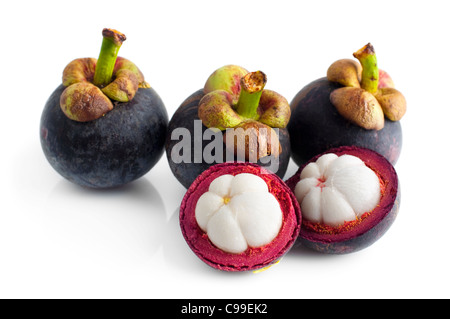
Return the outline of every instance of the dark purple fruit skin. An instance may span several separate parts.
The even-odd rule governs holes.
[[[41,117],[40,130],[41,146],[48,161],[59,174],[73,183],[90,188],[108,188],[119,187],[143,176],[157,163],[163,154],[168,122],[168,114],[162,101],[154,89],[139,89],[132,101],[125,103],[115,103],[114,109],[101,118],[90,122],[78,122],[71,120],[65,116],[60,107],[60,97],[65,88],[61,85],[52,93],[45,106]]]
[[[292,113],[288,126],[291,142],[291,154],[295,163],[300,166],[316,155],[322,153],[331,148],[342,146],[357,146],[374,150],[386,158],[395,166],[400,154],[402,145],[402,129],[399,121],[394,122],[385,118],[385,127],[379,131],[373,130],[367,130],[351,123],[340,115],[330,101],[330,93],[334,90],[343,86],[329,81],[325,78],[320,78],[306,86],[297,93],[290,105]]]
[[[310,162],[314,162],[322,155],[328,153],[334,153],[338,155],[348,154],[357,156],[362,153],[372,153],[372,162],[381,163],[385,175],[391,178],[388,182],[387,189],[383,201],[380,205],[383,205],[382,218],[368,230],[363,233],[353,236],[349,239],[337,241],[335,240],[316,240],[311,238],[315,236],[304,226],[297,240],[304,246],[322,253],[331,254],[346,254],[356,252],[366,248],[370,246],[383,236],[392,225],[398,215],[401,198],[401,192],[397,174],[388,160],[379,154],[369,149],[362,149],[358,147],[343,146],[338,148],[328,150],[322,154],[317,155],[301,166],[297,172],[285,182],[293,192],[296,185],[300,179],[300,175],[304,167]],[[370,167],[370,162],[365,158],[360,158]]]
[[[194,163],[194,146],[198,143],[202,143],[202,155],[204,147],[212,142],[208,140],[204,141],[200,140],[194,142],[194,121],[199,120],[198,113],[198,106],[201,99],[204,95],[202,88],[191,95],[181,104],[172,117],[169,123],[167,138],[165,146],[167,158],[172,172],[179,182],[187,189],[201,173],[210,167],[219,163],[207,163],[201,158],[199,163]],[[190,163],[176,163],[171,159],[172,148],[181,141],[171,139],[172,133],[176,128],[187,128],[191,134],[192,139],[191,148],[191,159]],[[283,179],[289,163],[290,155],[290,141],[287,129],[279,129],[279,138],[282,149],[282,153],[280,154],[278,171],[274,173]],[[258,160],[256,164],[266,168],[271,163],[265,164]],[[202,135],[208,128],[202,124]],[[223,150],[224,158],[223,162],[225,162],[226,156],[225,144]]]

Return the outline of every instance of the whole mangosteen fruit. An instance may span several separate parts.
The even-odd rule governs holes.
[[[227,65],[213,72],[206,81],[204,88],[195,92],[184,101],[176,111],[170,120],[165,148],[170,168],[177,179],[187,189],[201,173],[211,166],[219,163],[239,161],[255,163],[262,166],[283,177],[287,169],[290,157],[290,141],[288,132],[286,128],[291,113],[289,104],[284,97],[273,91],[264,89],[267,79],[266,75],[262,71],[250,72],[243,68],[235,65]]]
[[[228,271],[237,271],[256,270],[265,268],[276,262],[291,248],[299,233],[301,224],[301,215],[298,203],[293,193],[281,179],[276,175],[256,164],[241,162],[228,162],[212,166],[199,175],[192,185],[188,189],[180,207],[180,224],[182,233],[188,245],[198,257],[208,265],[217,269]]]
[[[351,146],[345,146],[329,150],[316,156],[302,166],[286,183],[294,193],[300,205],[302,214],[302,225],[299,240],[303,245],[323,253],[338,254],[350,253],[366,248],[375,242],[387,231],[394,221],[398,213],[400,202],[400,191],[398,179],[395,169],[389,161],[379,154],[372,150]]]
[[[145,81],[142,73],[134,63],[117,55],[122,43],[126,38],[124,34],[112,29],[105,28],[102,33],[103,41],[99,58],[85,58],[75,59],[67,65],[63,72],[63,83],[57,87],[48,100],[42,114],[40,126],[40,139],[43,151],[48,161],[55,170],[66,179],[82,186],[93,188],[108,188],[121,186],[143,176],[156,164],[163,154],[168,122],[167,111],[161,99],[153,88]]]
[[[348,59],[338,60],[329,67],[326,77],[313,81],[298,92],[291,103],[292,115],[288,126],[291,142],[291,154],[295,163],[300,166],[314,156],[324,152],[329,149],[341,146],[357,146],[374,150],[384,156],[394,165],[399,157],[402,145],[402,131],[400,121],[406,110],[406,101],[403,95],[395,88],[391,77],[384,71],[378,69],[376,57],[373,46],[369,43],[353,54],[359,61]]]

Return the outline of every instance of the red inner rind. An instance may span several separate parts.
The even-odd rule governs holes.
[[[301,224],[301,217],[299,205],[293,193],[279,177],[263,168],[257,165],[249,163],[225,163],[213,166],[201,174],[194,182],[188,190],[182,202],[180,209],[180,224],[182,233],[190,247],[198,257],[211,266],[220,269],[232,271],[254,270],[264,267],[274,262],[282,256],[294,243],[299,233]],[[283,215],[283,222],[280,230],[276,238],[270,243],[262,247],[254,248],[248,248],[245,252],[238,254],[233,254],[225,252],[213,245],[208,238],[207,234],[200,229],[195,218],[195,208],[199,197],[209,190],[209,186],[213,180],[220,176],[227,174],[236,175],[242,173],[252,173],[262,178],[268,185],[269,192],[273,194],[279,202]]]
[[[310,241],[325,242],[340,242],[349,240],[359,236],[365,233],[382,221],[390,212],[395,202],[395,198],[397,197],[398,183],[397,175],[392,165],[381,155],[371,150],[357,147],[345,146],[329,150],[322,154],[316,156],[300,168],[295,175],[290,178],[286,183],[293,191],[296,185],[299,181],[301,172],[306,165],[317,160],[321,155],[329,153],[333,153],[339,156],[345,154],[357,156],[371,169],[377,174],[380,180],[380,185],[382,189],[380,202],[374,210],[365,214],[359,219],[353,222],[349,222],[334,230],[330,226],[323,225],[322,229],[318,226],[303,219],[303,226],[300,235],[300,237]]]

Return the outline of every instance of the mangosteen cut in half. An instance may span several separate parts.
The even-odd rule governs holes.
[[[315,157],[302,167],[287,183],[296,196],[301,208],[303,220],[302,228],[299,238],[302,244],[321,252],[328,253],[348,253],[360,250],[372,244],[382,236],[392,224],[398,212],[400,199],[400,194],[397,175],[392,165],[381,155],[371,150],[355,147],[340,147],[328,151]]]
[[[295,241],[300,231],[301,217],[299,206],[294,195],[284,182],[276,175],[255,164],[234,162],[214,165],[201,174],[187,191],[180,208],[180,224],[183,235],[189,246],[197,256],[207,264],[217,269],[229,271],[237,271],[254,270],[266,267],[280,259],[291,247]]]

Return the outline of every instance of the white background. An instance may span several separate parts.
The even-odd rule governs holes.
[[[449,298],[449,234],[450,224],[448,155],[450,118],[449,87],[450,26],[447,1],[225,1],[165,1],[7,1],[0,5],[1,55],[0,92],[1,128],[0,297],[6,298]],[[341,58],[351,58],[353,52],[370,41],[375,47],[380,68],[387,70],[408,102],[408,110],[402,121],[404,141],[402,153],[396,167],[402,187],[402,199],[399,216],[389,231],[371,247],[353,254],[336,256],[318,254],[299,248],[293,249],[275,266],[259,274],[221,272],[207,266],[190,251],[179,230],[177,213],[185,190],[172,176],[165,155],[145,177],[121,189],[109,191],[95,191],[81,188],[62,179],[48,164],[42,152],[39,140],[39,121],[45,101],[60,83],[62,70],[72,59],[80,57],[97,57],[101,43],[101,30],[105,27],[116,28],[128,37],[119,54],[136,63],[162,98],[170,116],[188,95],[202,87],[207,77],[217,68],[227,64],[238,64],[252,71],[260,69],[268,75],[267,88],[280,92],[290,101],[305,84],[324,75],[330,63]],[[293,175],[297,168],[292,162],[285,178]]]

